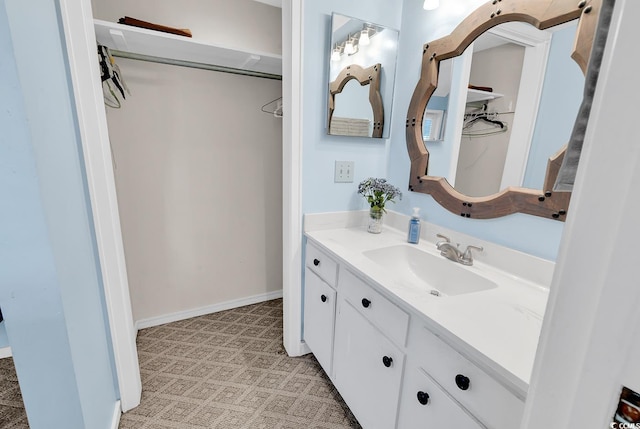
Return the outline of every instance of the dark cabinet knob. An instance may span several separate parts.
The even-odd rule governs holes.
[[[321,296],[321,300],[322,302],[326,302],[327,300],[327,296],[323,294]]]
[[[388,368],[392,365],[393,360],[392,358],[388,356],[384,356],[382,359],[384,366]]]
[[[458,374],[457,376],[456,374],[455,380],[457,387],[462,390],[468,390],[470,385],[470,379],[462,374]]]
[[[418,391],[417,394],[417,398],[419,403],[423,405],[427,405],[429,400],[429,396],[426,392],[420,391]]]
[[[318,266],[320,264],[320,260],[316,259],[314,259],[313,262],[314,266]]]
[[[364,308],[368,308],[371,304],[371,301],[365,298],[363,298],[362,301],[362,305]]]

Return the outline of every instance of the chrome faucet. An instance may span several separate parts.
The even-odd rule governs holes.
[[[460,251],[459,244],[453,245],[448,237],[437,233],[437,237],[444,240],[436,243],[437,250],[439,250],[442,256],[443,256],[450,260],[469,266],[473,265],[473,256],[471,250],[474,249],[478,251],[482,251],[483,247],[468,245],[464,252]]]
[[[470,266],[473,265],[473,256],[471,250],[474,249],[478,251],[483,251],[483,247],[468,245],[466,249],[460,258],[459,261],[461,264]]]
[[[436,243],[437,250],[439,250],[442,256],[455,262],[459,262],[459,261],[462,256],[462,254],[458,248],[458,245],[454,246],[448,237],[437,233],[437,237],[444,239]]]

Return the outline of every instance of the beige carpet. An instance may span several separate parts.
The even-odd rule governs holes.
[[[196,429],[209,428],[232,429],[320,429],[361,428],[312,355],[296,358],[287,357],[282,347],[282,299],[267,302],[142,330],[138,333],[138,348],[142,375],[143,393],[141,406],[123,415],[119,429]]]
[[[142,330],[138,333],[138,349],[142,376],[143,392],[141,405],[122,416],[119,429],[198,429],[207,428],[230,429],[328,429],[361,428],[313,356],[289,358],[282,349],[282,299],[267,302]],[[0,429],[25,429],[29,428],[12,359],[0,359]]]
[[[0,429],[29,429],[29,428],[16,373],[12,358],[0,359]]]

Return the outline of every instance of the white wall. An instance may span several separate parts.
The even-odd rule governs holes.
[[[107,116],[112,147],[134,319],[144,326],[176,313],[182,313],[250,297],[279,291],[282,287],[282,120],[260,111],[262,105],[282,95],[281,81],[278,81],[116,58],[131,93],[120,110],[108,109]],[[234,34],[253,48],[280,52],[280,9],[247,0],[215,10],[214,5],[195,1],[151,7],[151,1],[124,7],[105,2],[96,5],[98,18],[114,20],[104,14],[117,10],[124,14],[173,26],[190,27],[194,32],[205,27],[220,32],[219,21],[226,21],[225,37]],[[261,21],[257,28],[248,29],[253,21]],[[244,13],[247,19],[240,22],[238,17]]]
[[[260,111],[261,105],[281,95],[281,82],[121,59],[117,60],[133,94],[121,110],[108,110],[109,129],[114,153],[115,171],[132,300],[134,320],[145,319],[281,289],[281,170],[281,120]]]
[[[571,204],[574,214],[568,219],[558,259],[522,427],[527,429],[584,428],[608,428],[614,413],[622,385],[639,391],[638,348],[640,341],[640,289],[638,285],[637,243],[640,239],[638,189],[640,185],[640,147],[637,143],[637,120],[640,109],[632,95],[640,67],[634,52],[640,32],[636,18],[640,13],[640,2],[625,0],[617,0],[585,139]]]

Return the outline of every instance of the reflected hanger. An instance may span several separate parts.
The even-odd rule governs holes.
[[[469,120],[465,123],[464,128],[468,128],[469,127],[474,123],[478,121],[482,121],[490,123],[498,126],[503,129],[506,127],[505,123],[501,121],[490,118],[495,116],[498,114],[480,114],[476,116],[475,115]]]
[[[277,118],[282,118],[283,114],[282,103],[282,97],[279,97],[261,106],[261,111],[265,113],[272,114]]]

